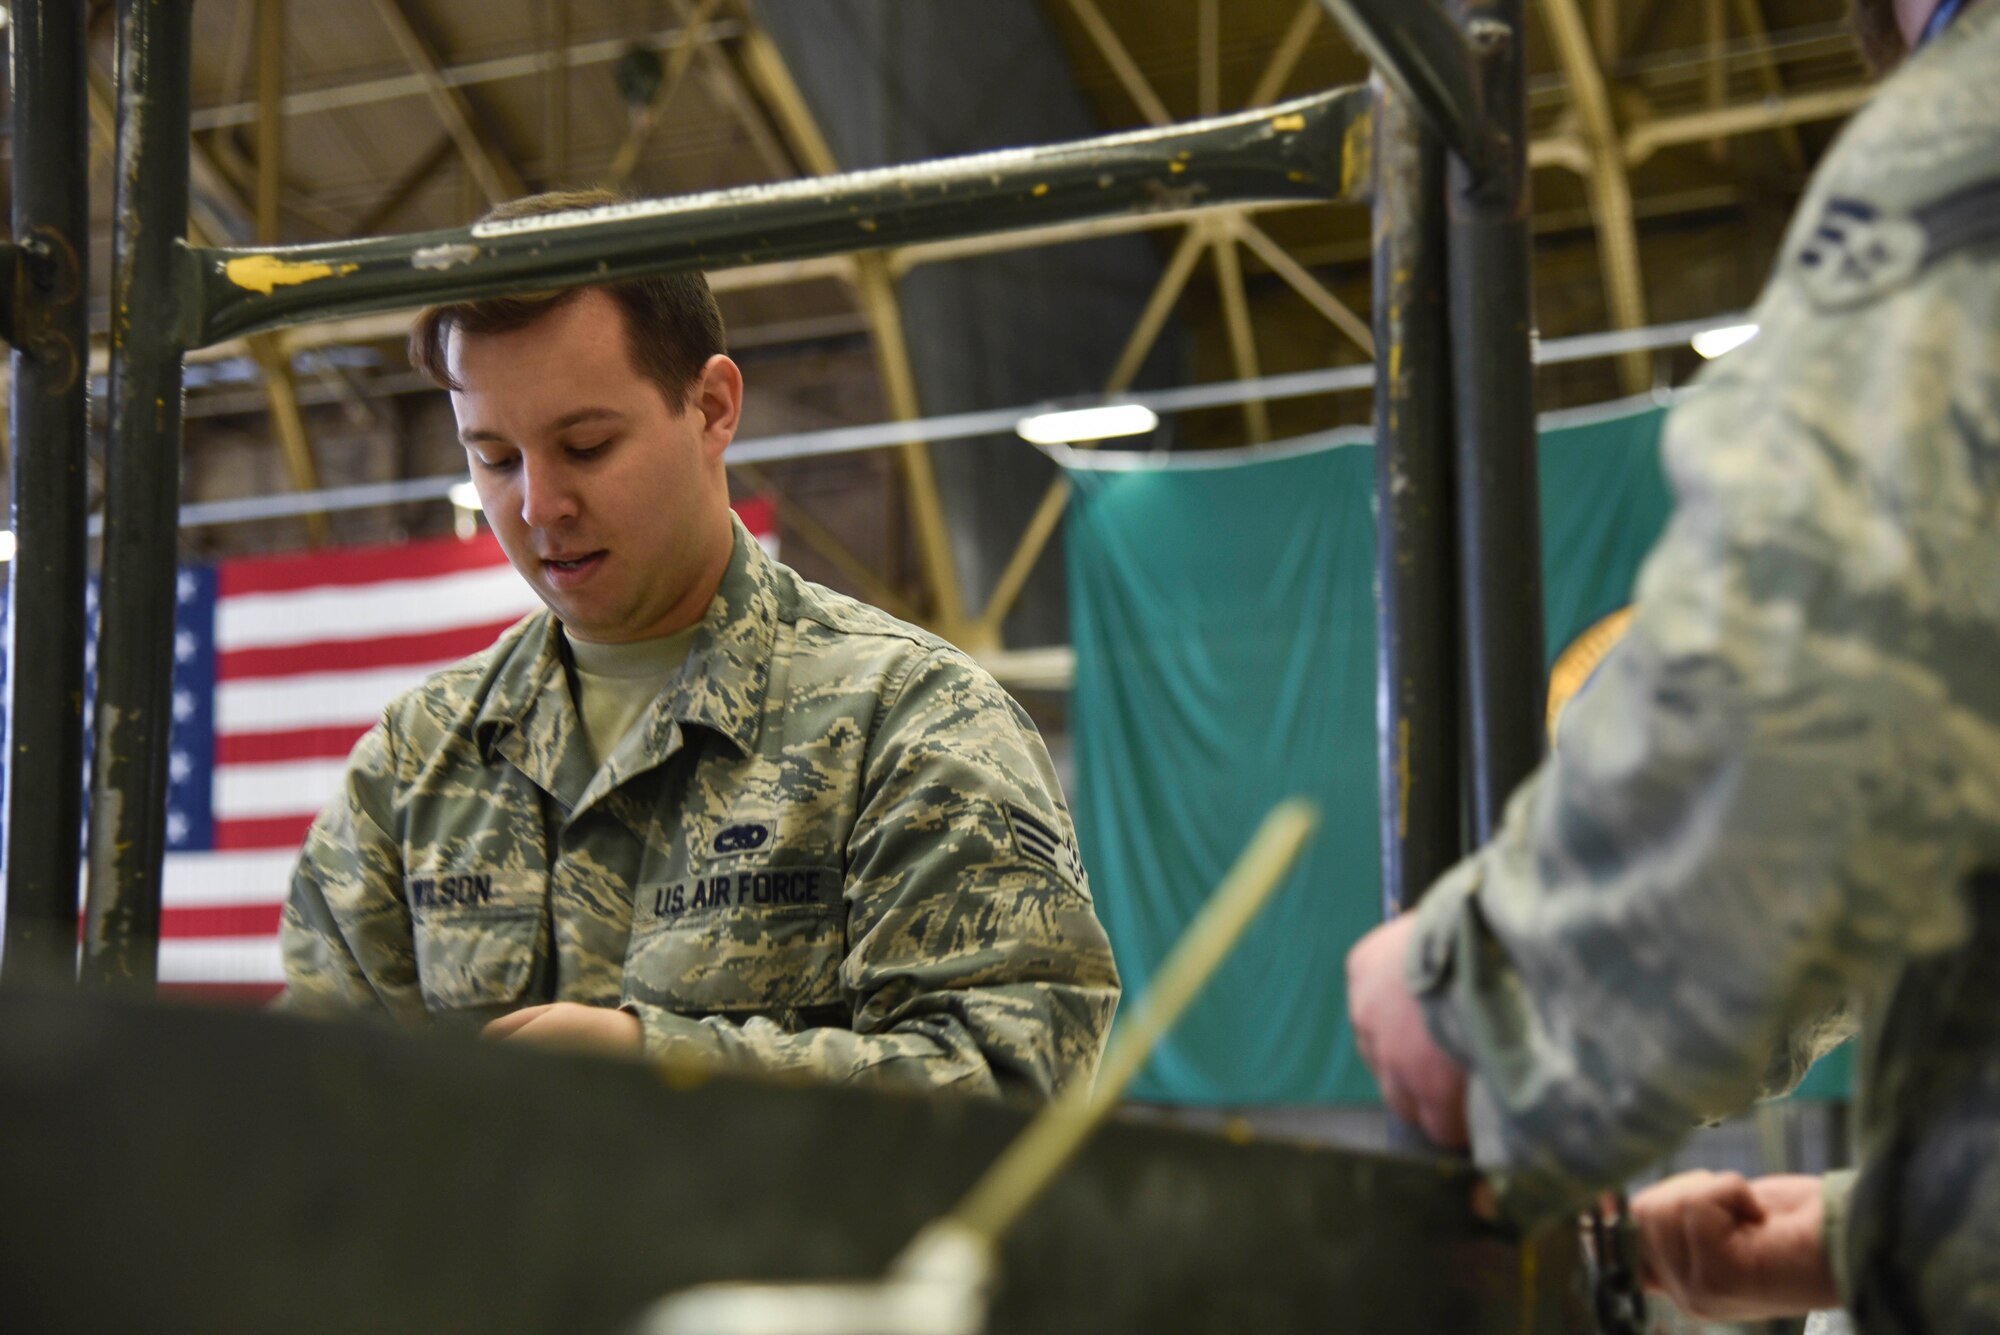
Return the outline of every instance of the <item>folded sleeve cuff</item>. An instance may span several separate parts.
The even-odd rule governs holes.
[[[1468,1118],[1475,1164],[1486,1173],[1503,1215],[1525,1233],[1587,1206],[1596,1195],[1593,1186],[1544,1163],[1531,1168],[1510,1163],[1504,1135],[1506,1113],[1479,1072],[1478,1049],[1461,1008],[1470,999],[1458,976],[1476,954],[1482,929],[1475,900],[1481,882],[1481,863],[1476,857],[1463,862],[1434,886],[1416,909],[1416,926],[1405,962],[1405,981],[1424,1009],[1427,1027],[1436,1043],[1468,1072]]]
[[[661,1007],[644,1002],[628,1001],[620,1008],[641,1021],[643,1054],[648,1060],[662,1065],[694,1067],[713,1067],[725,1059],[726,1053],[716,1034],[706,1025]]]
[[[1404,965],[1406,983],[1423,1007],[1428,1027],[1436,1043],[1463,1066],[1471,1067],[1469,1044],[1453,1005],[1451,987],[1461,940],[1469,928],[1466,908],[1478,885],[1478,862],[1469,859],[1440,880],[1415,908],[1416,926]]]

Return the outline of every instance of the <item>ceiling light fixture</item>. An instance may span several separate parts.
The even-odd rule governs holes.
[[[1159,420],[1156,413],[1142,404],[1105,405],[1035,414],[1018,420],[1015,430],[1022,439],[1036,445],[1070,444],[1143,434],[1156,429]]]

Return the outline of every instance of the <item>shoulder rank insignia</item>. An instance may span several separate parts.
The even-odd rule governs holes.
[[[1847,197],[1832,197],[1796,258],[1800,279],[1812,298],[1825,307],[1844,307],[1880,297],[1906,284],[1928,265],[1958,249],[2000,238],[2000,176],[1967,186],[1907,214],[1885,214],[1867,202]]]
[[[1050,826],[1019,806],[1008,803],[1006,811],[1016,847],[1021,854],[1054,870],[1072,884],[1081,887],[1084,874],[1080,856],[1073,842],[1054,831]]]

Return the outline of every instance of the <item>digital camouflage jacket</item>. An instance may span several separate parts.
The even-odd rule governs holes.
[[[1494,841],[1450,873],[1421,906],[1408,969],[1438,1040],[1472,1069],[1475,1154],[1523,1219],[1578,1206],[1661,1155],[1693,1126],[1795,1081],[1815,1055],[1861,1021],[1864,1167],[1840,1236],[1829,1240],[1844,1288],[1864,1331],[2000,1331],[2000,877],[2000,631],[2000,3],[1985,0],[1911,60],[1849,125],[1818,171],[1756,312],[1757,339],[1714,363],[1665,426],[1664,455],[1677,509],[1641,574],[1632,628],[1567,711],[1552,755],[1516,796]]]
[[[733,560],[683,669],[599,769],[592,770],[566,678],[558,623],[546,611],[521,622],[492,647],[399,697],[351,755],[344,787],[309,833],[282,924],[289,1010],[381,1010],[406,1023],[477,1022],[552,999],[629,1009],[640,1017],[649,1054],[716,1059],[886,1085],[1043,1097],[1094,1073],[1119,989],[1048,754],[1027,717],[982,668],[942,640],[800,578],[768,557],[738,524]]]

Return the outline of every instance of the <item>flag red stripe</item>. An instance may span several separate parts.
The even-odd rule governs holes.
[[[753,536],[763,537],[775,532],[778,526],[776,505],[769,497],[757,495],[732,502],[732,507]]]
[[[328,586],[359,585],[392,580],[414,580],[505,564],[505,557],[491,531],[483,530],[469,542],[450,537],[405,543],[230,560],[218,564],[218,594],[223,598],[248,594],[273,593]]]
[[[225,651],[218,655],[218,678],[224,681],[368,669],[409,664],[421,665],[450,662],[478,652],[492,645],[518,618],[510,617],[498,621],[443,630],[352,640],[331,640]]]
[[[301,847],[314,817],[310,814],[257,818],[219,819],[214,822],[214,846],[217,851],[293,848]]]
[[[282,902],[239,904],[192,907],[164,907],[161,916],[161,934],[163,938],[246,937],[270,936],[277,933],[282,912]],[[282,893],[284,886],[273,886],[273,894]]]
[[[225,765],[345,757],[367,729],[367,725],[344,724],[279,732],[219,734],[216,740],[216,765]]]
[[[261,1007],[267,1005],[283,991],[283,984],[264,982],[251,983],[235,982],[173,982],[157,984],[158,995],[168,1000],[242,1007]]]

